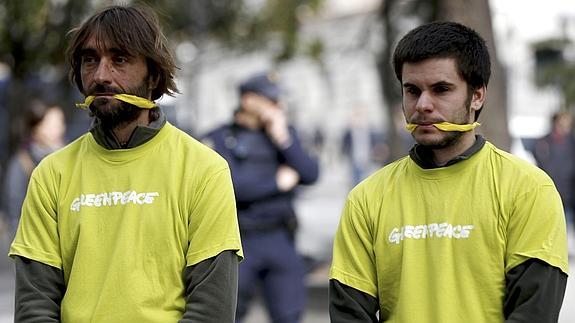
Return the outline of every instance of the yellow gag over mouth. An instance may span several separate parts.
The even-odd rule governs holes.
[[[455,124],[447,122],[443,122],[439,123],[433,124],[436,128],[442,131],[449,131],[466,132],[471,130],[475,128],[481,124],[477,122],[475,122],[471,124]],[[420,125],[416,124],[409,123],[405,127],[407,131],[412,132]]]
[[[157,106],[156,104],[150,100],[133,95],[125,94],[116,94],[112,96],[119,100],[136,106],[140,108],[147,109],[151,109]],[[88,96],[83,103],[76,103],[76,107],[83,109],[88,109],[91,103],[95,100],[96,96]]]

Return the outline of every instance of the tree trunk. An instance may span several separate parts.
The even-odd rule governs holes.
[[[479,120],[482,124],[478,131],[498,147],[505,150],[509,150],[511,145],[511,139],[508,131],[507,100],[507,90],[504,70],[497,57],[496,49],[491,20],[491,14],[488,0],[439,0],[437,13],[438,15],[437,20],[448,20],[462,23],[476,30],[485,40],[490,51],[491,61],[491,75],[490,82],[487,93],[487,100],[481,113]]]
[[[380,17],[383,27],[383,42],[377,66],[381,84],[385,104],[388,123],[387,134],[387,141],[389,142],[390,152],[389,160],[393,161],[408,154],[412,142],[409,140],[405,140],[406,134],[404,129],[397,124],[404,125],[403,119],[401,90],[392,67],[392,57],[395,45],[400,33],[398,25],[400,20],[404,18],[405,14],[401,9],[397,0],[387,0],[382,3],[380,10]],[[398,117],[401,119],[398,124]]]

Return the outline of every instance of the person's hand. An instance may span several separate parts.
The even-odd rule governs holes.
[[[288,166],[284,165],[280,165],[276,173],[276,181],[278,188],[281,192],[287,192],[293,189],[299,182],[300,177],[296,170]]]
[[[282,149],[289,147],[291,143],[291,139],[288,127],[287,117],[283,109],[276,104],[268,100],[268,103],[263,105],[260,111],[260,119],[268,136],[276,146]]]
[[[275,145],[281,149],[287,148],[291,143],[291,139],[288,127],[287,117],[284,111],[279,104],[274,102],[263,96],[252,93],[248,93],[243,96],[242,102],[244,111],[252,115],[256,116],[260,124]]]

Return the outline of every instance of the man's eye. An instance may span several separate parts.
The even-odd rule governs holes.
[[[434,87],[434,92],[439,93],[443,93],[449,91],[449,87],[445,86],[436,86],[438,87]]]
[[[81,61],[83,64],[92,63],[96,62],[96,58],[94,56],[90,55],[84,55],[83,57],[82,55]]]
[[[420,90],[418,88],[414,87],[406,87],[405,90],[406,93],[413,95],[418,95],[420,94]]]
[[[118,64],[123,64],[127,62],[128,60],[128,58],[124,56],[117,56],[115,57],[114,58],[114,62]]]

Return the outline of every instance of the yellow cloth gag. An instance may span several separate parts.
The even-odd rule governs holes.
[[[136,106],[140,108],[149,109],[156,107],[155,103],[147,99],[133,95],[125,94],[116,94],[112,96],[119,100]],[[87,96],[84,103],[76,103],[76,107],[84,109],[87,109],[90,105],[95,99],[95,96]]]
[[[455,124],[447,122],[443,122],[439,123],[433,124],[436,128],[442,131],[451,131],[466,132],[471,130],[475,128],[481,124],[477,122],[475,122],[471,124]],[[405,127],[409,132],[413,132],[419,125],[410,123],[405,126]]]

